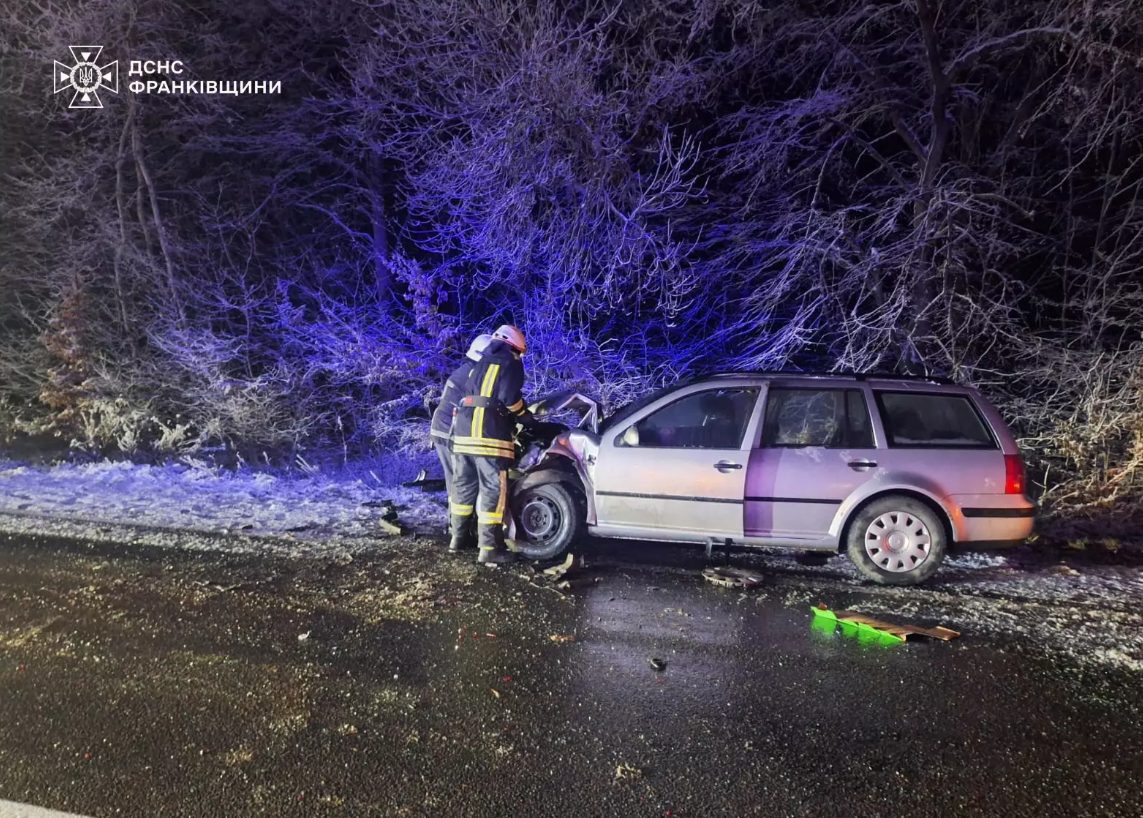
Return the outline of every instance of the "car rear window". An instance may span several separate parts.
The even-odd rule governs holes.
[[[965,395],[892,392],[876,392],[889,446],[944,448],[996,448],[996,443],[972,401]]]

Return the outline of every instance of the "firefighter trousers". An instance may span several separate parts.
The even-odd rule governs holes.
[[[450,495],[450,513],[459,516],[471,516],[475,513],[477,518],[479,538],[482,548],[491,543],[502,543],[502,526],[508,497],[507,468],[502,468],[500,459],[471,455],[466,455],[453,453],[453,489]]]
[[[447,494],[451,501],[453,494],[453,456],[449,445],[447,441],[437,437],[433,437],[433,444],[442,466]]]

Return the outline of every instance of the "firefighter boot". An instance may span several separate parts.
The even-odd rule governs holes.
[[[451,537],[448,547],[449,553],[455,553],[472,548],[475,544],[472,537],[472,525],[473,519],[471,515],[461,515],[451,514],[450,519]]]
[[[478,525],[478,536],[479,548],[478,563],[495,565],[513,562],[516,558],[516,554],[508,550],[504,542],[503,526],[499,524]]]

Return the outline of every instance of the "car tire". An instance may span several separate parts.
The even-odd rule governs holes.
[[[889,495],[877,499],[860,509],[849,525],[846,541],[847,554],[863,577],[877,584],[902,586],[915,585],[929,578],[937,571],[946,553],[948,536],[944,523],[928,505],[914,498],[903,495]]]
[[[529,487],[515,494],[511,501],[512,512],[516,526],[515,548],[517,553],[528,559],[537,560],[553,559],[563,553],[582,536],[585,524],[584,502],[576,489],[564,482],[554,482]]]

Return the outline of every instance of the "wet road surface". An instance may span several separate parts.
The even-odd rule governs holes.
[[[667,816],[1139,815],[1143,810],[1143,676],[1125,670],[1081,668],[1001,637],[970,633],[954,643],[868,644],[811,624],[810,600],[841,608],[859,605],[863,591],[793,576],[774,577],[757,591],[739,592],[701,583],[695,556],[655,545],[609,557],[593,554],[565,595],[524,569],[490,570],[444,555],[441,542],[404,539],[351,562],[240,557],[0,537],[0,798],[95,816]]]

